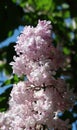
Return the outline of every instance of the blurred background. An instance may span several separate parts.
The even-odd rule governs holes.
[[[62,78],[66,80],[68,86],[72,89],[73,89],[74,93],[77,94],[77,0],[0,0],[0,111],[6,111],[8,108],[8,103],[9,97],[13,84],[18,82],[19,81],[24,79],[24,77],[19,78],[15,75],[12,74],[12,69],[10,65],[9,64],[12,60],[13,62],[13,56],[15,55],[14,46],[17,39],[17,37],[21,32],[22,31],[24,26],[27,25],[29,25],[36,26],[38,19],[43,20],[50,20],[52,24],[52,34],[53,44],[56,48],[57,45],[58,47],[64,54],[64,56],[65,64],[63,69],[58,70],[57,75],[57,76]],[[64,112],[65,113],[60,116],[63,120],[65,120],[69,118],[70,120],[70,124],[72,124],[72,130],[77,130],[77,102],[75,102],[74,108]]]

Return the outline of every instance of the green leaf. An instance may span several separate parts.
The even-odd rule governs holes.
[[[8,33],[8,37],[12,36],[13,35],[13,31],[11,29]]]
[[[63,9],[68,9],[69,7],[69,5],[67,3],[63,3],[62,6]]]
[[[9,98],[11,90],[12,90],[12,86],[11,88],[8,88],[5,92],[0,95],[0,110],[1,112],[7,110],[9,106],[8,103]]]
[[[6,97],[2,97],[1,99],[0,97],[0,102],[1,102],[6,99]]]
[[[20,80],[21,79],[23,78],[19,78],[17,77],[19,76],[15,75],[13,76],[9,79],[4,82],[3,81],[3,85],[2,83],[0,87],[3,87],[11,84],[18,83]]]
[[[71,52],[69,48],[65,47],[63,49],[64,54],[69,55]]]
[[[70,10],[69,12],[68,10],[63,13],[63,18],[69,18],[70,16]]]
[[[54,4],[52,0],[45,0],[39,1],[41,0],[35,0],[37,7],[37,9],[47,11],[51,8],[52,11],[54,8]]]

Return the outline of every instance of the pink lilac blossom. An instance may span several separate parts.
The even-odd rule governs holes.
[[[49,130],[55,129],[62,130],[68,130],[68,121],[63,121],[57,117],[59,112],[63,112],[71,107],[73,107],[74,101],[75,100],[72,91],[69,91],[65,83],[62,79],[58,78],[59,79],[55,79],[56,72],[59,68],[63,66],[63,56],[59,50],[53,46],[51,36],[51,28],[52,30],[51,22],[46,20],[42,21],[39,20],[37,26],[35,27],[25,26],[24,30],[23,30],[21,35],[18,38],[17,45],[16,43],[15,49],[17,56],[18,57],[14,56],[14,60],[11,64],[13,69],[13,73],[17,74],[19,76],[26,75],[28,80],[26,81],[21,82],[21,80],[18,84],[14,84],[13,88],[10,95],[9,104],[9,110],[4,113],[0,113],[0,130],[40,130],[39,126],[43,125],[42,126],[46,125]]]
[[[27,75],[29,81],[38,86],[41,86],[43,83],[44,81],[45,85],[50,85],[53,79],[53,75],[57,72],[55,72],[58,68],[63,66],[63,57],[61,53],[58,49],[53,46],[51,38],[51,26],[50,21],[39,21],[38,25],[34,28],[35,27],[25,27],[23,32],[22,33],[18,38],[18,39],[17,43],[15,47],[16,53],[19,55],[16,57],[14,57],[14,62],[11,63],[13,69],[13,73],[16,73],[18,76]]]

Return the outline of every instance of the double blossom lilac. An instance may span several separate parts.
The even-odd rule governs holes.
[[[58,112],[63,112],[63,111],[68,109],[73,106],[74,102],[74,96],[72,92],[68,90],[66,85],[64,81],[61,79],[55,79],[56,72],[59,68],[63,66],[63,57],[61,53],[58,49],[53,46],[51,36],[51,28],[52,30],[51,22],[46,20],[42,21],[39,20],[37,26],[35,27],[25,26],[23,32],[22,30],[22,34],[18,37],[17,45],[16,43],[15,50],[18,56],[14,56],[14,60],[11,64],[13,69],[13,73],[17,74],[19,76],[23,76],[21,75],[27,76],[28,81],[19,82],[18,84],[14,84],[13,88],[10,95],[9,106],[9,110],[4,113],[0,113],[0,130],[37,130],[37,127],[43,125],[41,126],[46,126],[50,130],[54,129],[63,130],[68,130],[68,120],[64,121],[58,118]]]

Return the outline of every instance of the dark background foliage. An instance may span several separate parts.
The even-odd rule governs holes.
[[[77,94],[77,0],[71,1],[73,0],[0,0],[0,46],[2,43],[2,41],[6,40],[6,39],[11,37],[14,33],[15,29],[19,28],[21,26],[27,25],[31,25],[35,26],[37,23],[38,19],[45,20],[43,19],[49,20],[51,21],[53,29],[52,30],[52,34],[53,42],[54,46],[58,46],[64,54],[65,56],[65,65],[63,69],[58,71],[57,77],[58,76],[62,76],[66,81],[70,88],[73,88],[74,93]],[[10,65],[9,64],[13,59],[13,55],[15,54],[14,47],[12,47],[16,44],[13,42],[11,43],[9,40],[9,44],[7,47],[7,43],[4,47],[0,47],[0,73],[3,73],[3,71],[8,78],[5,80],[0,81],[0,87],[1,89],[5,87],[8,88],[4,92],[0,94],[0,111],[4,111],[7,110],[8,106],[8,101],[10,92],[12,88],[12,84],[17,83],[20,79],[15,75],[12,76],[12,70]],[[71,111],[65,111],[65,112],[61,118],[65,120],[65,119],[69,118],[71,123],[77,120],[77,116],[73,116],[77,114],[77,107],[76,103]],[[10,85],[10,87],[7,87],[7,85]],[[21,81],[23,78],[24,77],[21,77]]]

